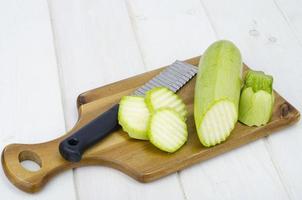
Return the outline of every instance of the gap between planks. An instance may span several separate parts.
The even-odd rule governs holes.
[[[144,66],[143,66],[145,71],[147,71],[147,68],[145,63],[144,54],[142,50],[142,48],[138,38],[138,35],[136,29],[135,22],[133,21],[134,17],[134,14],[131,8],[131,6],[128,1],[130,0],[124,0],[125,2],[126,7],[129,19],[131,23],[131,29],[134,35],[135,41],[139,51],[140,56]],[[176,171],[177,180],[181,190],[182,196],[183,194],[183,199],[186,200],[188,199],[184,189],[180,174],[179,170],[177,173]]]
[[[124,1],[129,19],[129,20],[131,24],[131,29],[133,33],[136,45],[138,47],[139,55],[140,53],[140,58],[143,64],[144,71],[147,71],[147,68],[145,63],[144,54],[142,50],[142,48],[139,42],[137,32],[135,31],[136,27],[134,22],[133,21],[134,16],[133,15],[133,10],[132,12],[131,7],[128,1],[129,0],[124,0]]]
[[[210,16],[210,15],[203,1],[204,0],[199,0],[200,3],[202,8],[205,13],[206,17],[207,17],[212,29],[215,34],[216,39],[220,38],[219,37],[219,35]]]
[[[269,138],[271,136],[268,136],[263,139],[264,140],[265,148],[266,148],[268,152],[272,163],[277,173],[281,183],[288,197],[288,199],[292,199],[291,197],[292,195],[289,188],[286,185],[286,179],[279,166],[277,161],[275,160],[274,155],[272,151],[272,147]],[[291,31],[290,33],[292,34],[299,45],[302,46],[302,44],[299,38],[295,29],[291,24],[289,19],[287,15],[280,6],[278,0],[272,0],[274,5],[275,5],[276,9],[284,20],[286,24]]]
[[[295,26],[293,26],[289,19],[289,18],[285,11],[282,9],[280,4],[278,0],[273,0],[273,2],[276,7],[278,11],[281,15],[282,17],[285,21],[287,25],[291,31],[294,37],[297,41],[300,46],[302,47],[302,42],[299,37],[296,29]]]
[[[60,61],[58,53],[58,48],[56,42],[55,28],[53,22],[52,13],[50,4],[50,0],[46,0],[47,7],[48,11],[52,35],[52,41],[54,48],[55,59],[57,68],[58,79],[59,83],[60,90],[61,104],[63,111],[64,125],[65,127],[64,128],[66,132],[68,131],[67,127],[67,121],[65,99],[64,101],[65,95],[64,96],[65,91],[63,86],[64,82],[63,79],[64,79]],[[73,185],[75,193],[75,200],[79,200],[78,188],[77,187],[75,180],[75,172],[73,168],[72,171],[72,177]]]

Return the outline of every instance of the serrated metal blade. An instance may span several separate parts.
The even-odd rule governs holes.
[[[132,95],[139,96],[144,96],[147,91],[150,90],[155,87],[165,87],[169,89],[174,92],[176,92],[195,76],[198,70],[198,68],[197,67],[187,63],[180,61],[175,61],[174,63],[169,66],[149,81],[145,84],[136,90]]]

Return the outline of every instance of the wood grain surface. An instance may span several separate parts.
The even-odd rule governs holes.
[[[90,149],[83,155],[83,159],[78,163],[73,163],[65,161],[60,155],[58,151],[58,144],[68,135],[74,132],[111,106],[119,101],[122,96],[129,94],[141,85],[160,72],[162,68],[98,88],[79,95],[77,102],[79,113],[78,121],[72,130],[63,136],[54,140],[48,142],[37,144],[12,144],[7,146],[2,153],[2,163],[5,173],[11,182],[20,189],[29,192],[35,192],[41,189],[44,184],[52,177],[56,174],[67,169],[88,165],[106,165],[117,169],[125,173],[142,182],[149,182],[170,174],[198,162],[203,161],[270,134],[276,130],[287,126],[297,121],[300,116],[299,112],[288,102],[275,91],[276,101],[274,107],[273,116],[271,120],[267,125],[260,127],[250,127],[237,123],[235,128],[227,141],[214,147],[208,148],[202,146],[199,141],[195,129],[193,115],[193,103],[195,79],[191,81],[181,89],[178,93],[186,104],[189,111],[188,123],[189,133],[189,138],[186,145],[174,154],[170,154],[160,151],[147,141],[140,141],[129,138],[126,133],[121,130],[116,131]],[[32,160],[39,164],[41,169],[35,172],[28,171],[21,166],[20,162],[24,160]],[[199,57],[187,60],[187,62],[197,66]]]

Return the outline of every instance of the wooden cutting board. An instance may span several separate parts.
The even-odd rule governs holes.
[[[65,161],[61,156],[58,150],[59,143],[66,137],[90,121],[95,117],[117,102],[123,95],[127,95],[156,75],[162,70],[162,68],[102,87],[80,94],[77,100],[77,104],[79,113],[78,121],[72,130],[61,137],[48,142],[37,144],[12,144],[7,146],[2,153],[2,163],[4,171],[10,181],[21,190],[28,192],[35,192],[41,189],[44,184],[53,176],[58,173],[65,170],[82,166],[91,165],[103,165],[113,167],[131,176],[141,182],[150,182],[194,164],[208,159],[268,135],[281,128],[286,127],[298,121],[300,116],[298,111],[276,92],[276,101],[274,107],[273,116],[270,123],[265,126],[259,127],[249,127],[237,122],[235,128],[228,139],[223,143],[214,147],[207,148],[201,145],[196,133],[193,114],[193,100],[194,94],[195,78],[182,88],[178,93],[186,104],[189,111],[188,123],[189,135],[188,141],[180,150],[175,153],[171,154],[160,151],[147,141],[140,141],[129,138],[126,133],[121,130],[116,131],[87,151],[79,163],[73,163]],[[25,160],[32,160],[40,165],[40,170],[35,172],[29,171],[22,167],[20,163]],[[187,60],[187,62],[197,66],[200,58],[198,57]]]

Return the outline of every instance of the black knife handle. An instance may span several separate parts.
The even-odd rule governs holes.
[[[83,127],[78,130],[70,136],[65,139],[60,143],[59,148],[60,154],[67,160],[73,162],[77,162],[81,160],[82,155],[86,149],[90,147],[102,139],[116,129],[118,124],[117,115],[118,117],[118,103],[108,110],[97,117],[92,121]]]

